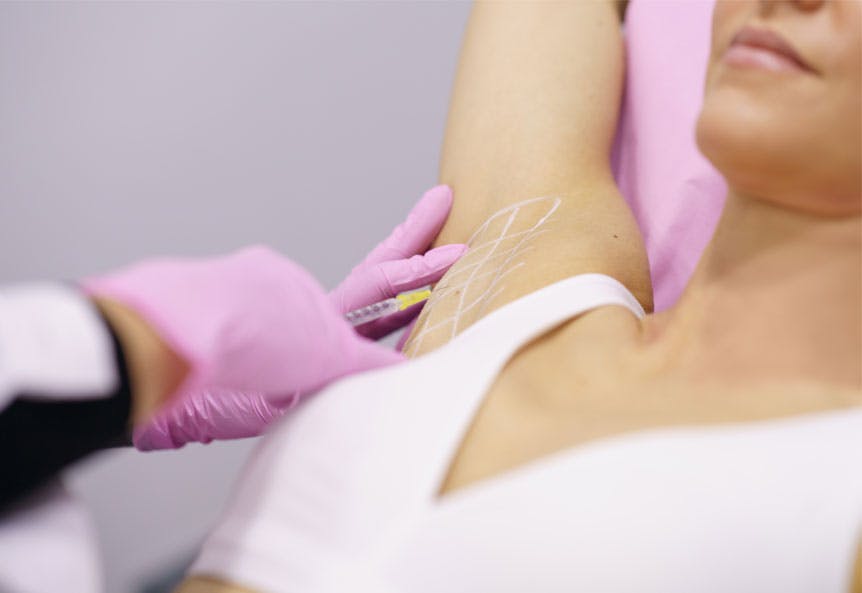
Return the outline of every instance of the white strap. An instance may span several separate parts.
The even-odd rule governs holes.
[[[463,332],[446,346],[419,359],[417,363],[445,369],[453,382],[449,388],[419,400],[418,405],[428,405],[422,410],[429,432],[423,440],[423,446],[410,454],[423,459],[416,461],[424,470],[414,479],[419,496],[434,499],[454,456],[488,391],[512,355],[523,345],[547,332],[557,325],[581,314],[603,306],[622,306],[641,319],[645,314],[643,308],[625,286],[613,278],[600,274],[583,274],[556,282],[506,305],[488,315]]]
[[[457,339],[462,340],[472,340],[472,334],[480,334],[485,350],[492,348],[506,357],[510,356],[513,349],[544,333],[559,323],[602,306],[621,306],[629,310],[639,319],[645,316],[643,308],[627,288],[617,280],[602,274],[591,273],[579,275],[562,280],[516,300],[491,313],[463,332]]]

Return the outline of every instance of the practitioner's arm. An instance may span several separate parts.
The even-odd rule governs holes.
[[[562,278],[586,272],[607,273],[624,283],[649,311],[652,303],[647,260],[637,226],[613,181],[609,157],[620,105],[624,68],[624,55],[620,24],[622,4],[596,1],[551,2],[477,2],[470,17],[458,69],[441,158],[440,179],[454,189],[455,205],[437,241],[471,242],[471,250],[440,282],[404,349],[408,355],[420,354],[440,345],[495,308]]]

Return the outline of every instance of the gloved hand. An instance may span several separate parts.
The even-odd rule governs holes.
[[[409,214],[405,221],[394,229],[388,237],[370,252],[330,294],[334,305],[342,314],[391,297],[399,293],[437,282],[443,275],[466,251],[466,245],[454,244],[443,246],[424,253],[439,233],[449,214],[453,198],[449,186],[441,185],[428,190]],[[411,322],[421,310],[423,303],[396,314],[376,320],[356,328],[361,335],[374,339],[379,339]]]
[[[329,296],[302,267],[268,249],[259,247],[246,249],[227,257],[203,260],[176,259],[146,262],[108,276],[86,280],[83,284],[89,295],[116,300],[139,314],[190,367],[188,375],[171,399],[149,420],[134,429],[134,444],[142,450],[180,447],[188,442],[258,435],[303,396],[342,376],[398,362],[401,356],[357,334],[342,316],[346,311],[439,279],[467,248],[463,246],[445,246],[418,256],[433,240],[448,215],[452,199],[448,188],[438,187],[428,191],[406,220]],[[379,335],[394,328],[391,321],[366,328],[367,335]]]

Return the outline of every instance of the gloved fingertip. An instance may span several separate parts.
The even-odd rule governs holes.
[[[424,285],[437,283],[448,270],[467,251],[467,246],[462,244],[450,244],[432,250],[422,255],[416,255],[408,259],[396,260],[381,263],[377,267],[386,280],[385,286],[389,288],[389,294],[394,295],[401,292],[418,288]]]
[[[445,185],[438,185],[426,191],[409,213],[404,225],[397,230],[401,233],[417,234],[430,242],[438,232],[450,212],[453,202],[453,195],[451,189]]]
[[[453,196],[451,188],[449,186],[441,184],[433,187],[425,192],[417,205],[416,210],[427,210],[427,213],[446,214],[451,208],[453,201]]]
[[[436,270],[450,267],[467,252],[468,246],[464,244],[449,244],[428,251],[423,257],[429,267]]]

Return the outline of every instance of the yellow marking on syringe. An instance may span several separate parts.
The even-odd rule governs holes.
[[[395,298],[397,299],[400,305],[400,310],[404,310],[411,306],[427,300],[431,294],[431,286],[426,286],[415,290],[398,294]]]

